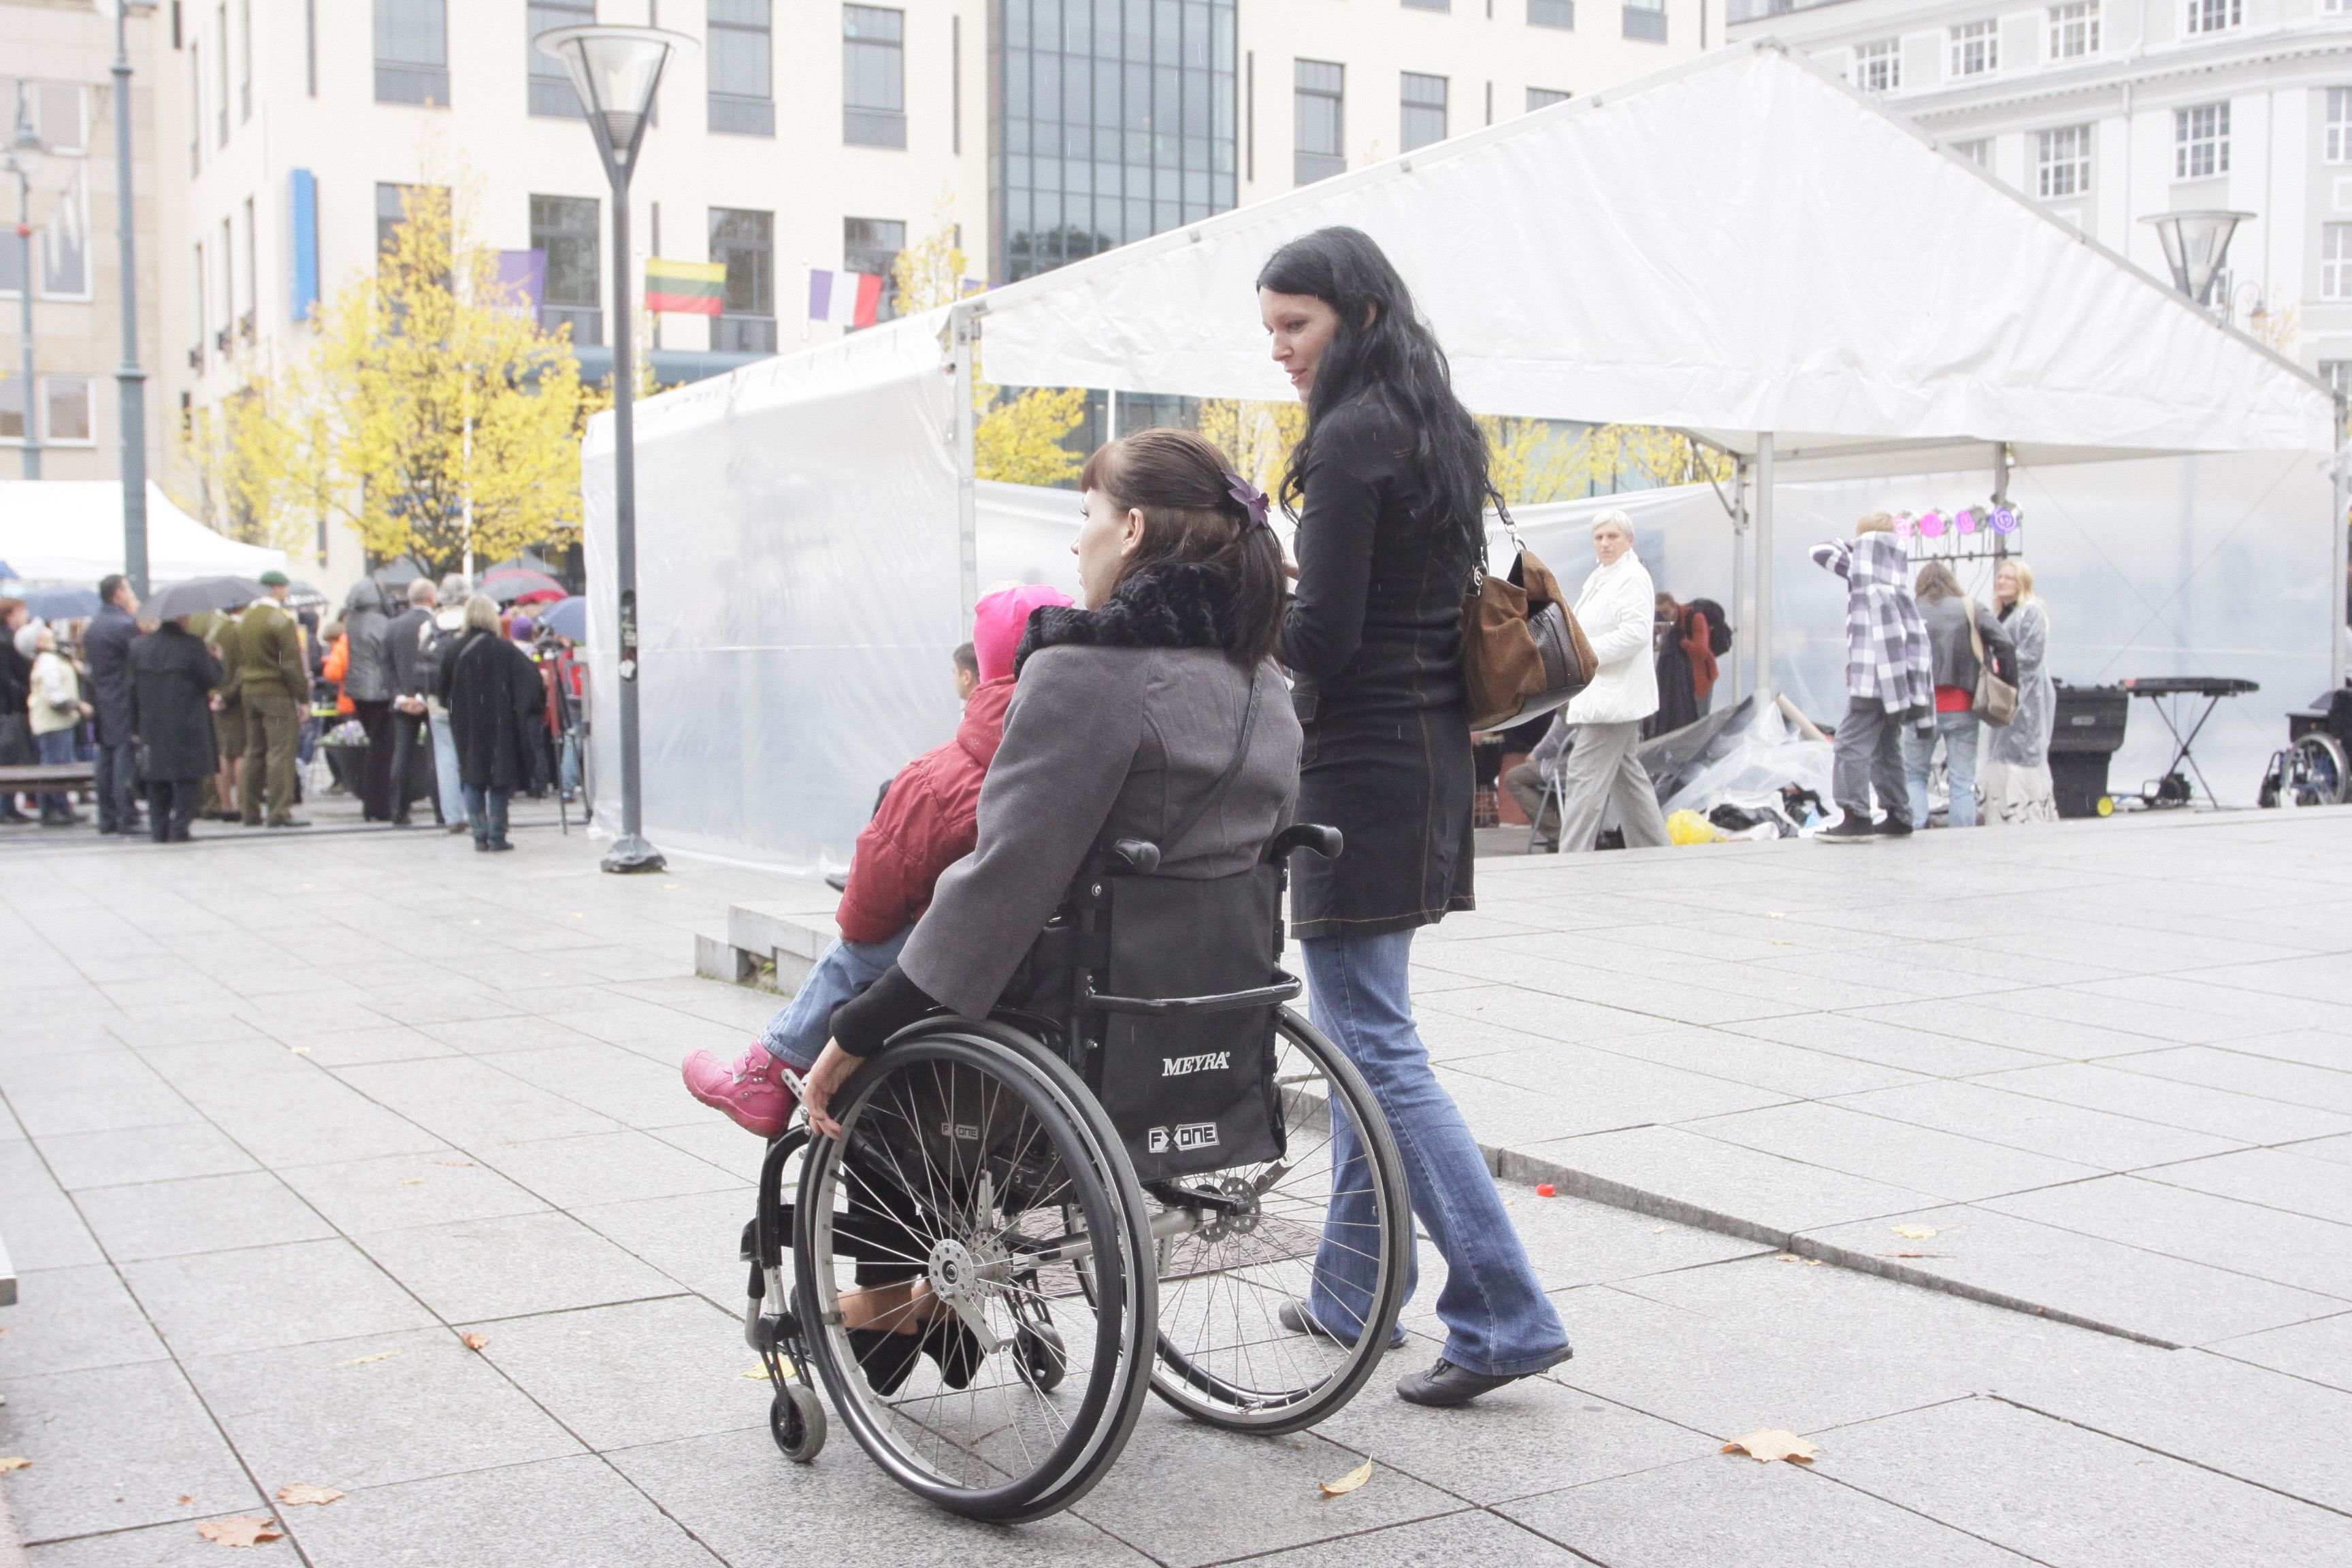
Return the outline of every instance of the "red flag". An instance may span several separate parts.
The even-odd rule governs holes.
[[[858,274],[854,324],[858,327],[869,327],[877,323],[884,279],[877,274]]]

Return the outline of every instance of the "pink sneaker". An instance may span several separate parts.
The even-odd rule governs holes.
[[[723,1111],[740,1126],[764,1138],[774,1138],[783,1131],[797,1104],[796,1098],[783,1082],[777,1059],[756,1042],[732,1064],[722,1064],[709,1051],[696,1051],[681,1065],[685,1084],[695,1099]]]

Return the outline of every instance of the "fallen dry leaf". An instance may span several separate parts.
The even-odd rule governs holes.
[[[1936,1227],[1925,1225],[1908,1224],[1892,1227],[1893,1233],[1908,1240],[1924,1240],[1933,1237],[1939,1233]]]
[[[298,1046],[289,1047],[291,1054],[301,1056],[312,1054],[313,1047],[307,1046]]]
[[[460,1159],[435,1159],[429,1162],[437,1166],[455,1168],[473,1168],[476,1163],[469,1160]]]
[[[741,1379],[765,1382],[770,1381],[770,1375],[763,1367],[744,1372],[739,1374]]]
[[[1722,1452],[1745,1454],[1762,1463],[1783,1458],[1797,1463],[1810,1463],[1818,1452],[1816,1447],[1785,1429],[1762,1429],[1747,1435],[1723,1446]]]
[[[179,1505],[184,1506],[193,1504],[195,1500],[192,1494],[182,1494],[175,1500]]]
[[[1896,1252],[1879,1255],[1887,1258],[1900,1259],[1923,1259],[1944,1258],[1951,1255],[1931,1252]]]
[[[483,1350],[488,1342],[488,1337],[480,1334],[468,1332],[461,1336],[462,1342],[467,1349],[478,1352]]]
[[[0,1457],[0,1472],[13,1471],[28,1468],[34,1463],[29,1458],[17,1456]]]
[[[1350,1492],[1363,1486],[1372,1476],[1374,1463],[1368,1458],[1362,1464],[1338,1479],[1320,1483],[1320,1492],[1327,1497],[1334,1497]]]
[[[218,1544],[234,1547],[251,1547],[261,1542],[280,1539],[283,1533],[272,1521],[241,1515],[220,1520],[201,1522],[196,1528],[201,1534]]]
[[[326,1505],[340,1500],[346,1495],[342,1490],[298,1481],[279,1488],[275,1494],[279,1501],[290,1505]]]
[[[1663,1224],[1654,1228],[1652,1234],[1656,1235],[1661,1235],[1665,1233],[1667,1227]]]
[[[394,1350],[358,1356],[333,1364],[338,1367],[350,1367],[366,1364],[395,1357],[403,1353],[400,1350]]]
[[[425,1184],[426,1179],[421,1178],[401,1178],[398,1184],[409,1185],[417,1184]]]
[[[1801,1256],[1793,1253],[1784,1252],[1776,1255],[1775,1260],[1785,1263],[1794,1263],[1802,1261]]]

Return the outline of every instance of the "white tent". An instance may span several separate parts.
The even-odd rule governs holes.
[[[1253,280],[1266,254],[1290,237],[1335,223],[1365,228],[1396,262],[1448,351],[1464,400],[1483,413],[1676,426],[1737,457],[1727,530],[1735,623],[1774,628],[1761,686],[1809,639],[1837,634],[1775,614],[1771,585],[1818,533],[1775,542],[1772,503],[1780,485],[1972,473],[1979,500],[2011,471],[2186,453],[2273,453],[2260,492],[2202,499],[2182,479],[2150,501],[2145,543],[2181,561],[2173,595],[2233,537],[2288,588],[2273,618],[2306,652],[2293,685],[2341,679],[2345,530],[2336,399],[2315,378],[2042,212],[1804,60],[1767,41],[1715,55],[1135,244],[962,303],[655,399],[638,425],[639,535],[647,829],[659,841],[804,864],[838,860],[882,777],[947,731],[953,714],[939,663],[980,584],[982,496],[971,477],[971,352],[983,331],[992,381],[1264,399],[1286,395],[1257,326]],[[587,441],[591,578],[612,563],[609,419]],[[613,596],[592,594],[592,631],[609,647]],[[600,750],[610,746],[610,670],[599,690]],[[2197,506],[2229,510],[2218,542]]]
[[[119,481],[0,481],[0,556],[26,583],[94,585],[101,576],[124,570],[122,498]],[[223,536],[183,512],[151,481],[146,491],[150,582],[158,584],[206,575],[256,576],[264,570],[286,570],[285,552],[246,544]]]

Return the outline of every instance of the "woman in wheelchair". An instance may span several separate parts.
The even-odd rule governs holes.
[[[1301,987],[1276,967],[1285,858],[1296,845],[1337,855],[1338,835],[1289,821],[1302,735],[1271,656],[1284,613],[1284,561],[1261,495],[1196,435],[1158,428],[1107,444],[1084,467],[1085,521],[1075,545],[1085,605],[1035,610],[1016,656],[1020,679],[979,803],[976,848],[947,870],[894,966],[832,1016],[832,1038],[801,1086],[807,1122],[772,1143],[747,1253],[754,1261],[748,1331],[778,1384],[773,1431],[789,1456],[805,1461],[824,1438],[811,1365],[864,1448],[900,1483],[958,1512],[1028,1519],[1066,1506],[1096,1481],[1123,1444],[1148,1390],[1200,1421],[1272,1434],[1311,1425],[1350,1398],[1373,1369],[1402,1300],[1411,1219],[1402,1165],[1371,1095],[1341,1052],[1280,1005]],[[1339,1252],[1377,1279],[1364,1330],[1347,1343],[1283,1331],[1277,1312],[1313,1289]],[[1332,1226],[1334,1126],[1355,1129],[1373,1157],[1350,1163],[1360,1223]]]

